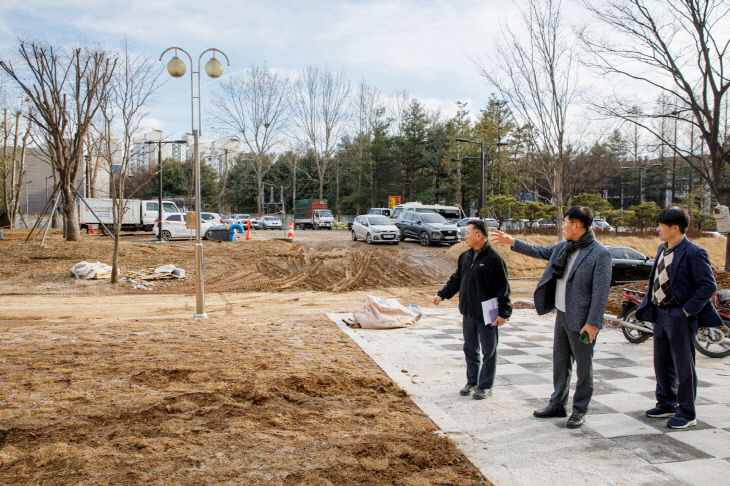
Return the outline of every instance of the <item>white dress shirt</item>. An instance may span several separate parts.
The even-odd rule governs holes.
[[[556,285],[555,302],[555,306],[559,311],[564,312],[566,311],[565,299],[566,285],[567,278],[569,277],[571,269],[581,249],[577,249],[569,255],[562,278],[557,279]]]

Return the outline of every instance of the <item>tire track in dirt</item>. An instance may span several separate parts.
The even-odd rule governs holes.
[[[241,268],[225,274],[210,277],[206,285],[207,291],[218,292],[244,291],[249,292],[263,291],[308,290],[343,292],[368,288],[408,286],[433,284],[436,280],[402,256],[399,252],[380,248],[329,248],[307,247],[297,245],[292,247],[287,251],[270,252],[251,256],[256,262],[246,268]]]

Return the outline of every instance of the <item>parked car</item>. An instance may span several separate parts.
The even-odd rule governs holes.
[[[370,208],[369,212],[368,210],[368,215],[380,215],[388,217],[390,217],[392,211],[388,208]]]
[[[461,213],[459,208],[455,206],[445,206],[437,204],[431,205],[425,205],[418,202],[408,202],[396,205],[391,211],[390,219],[395,222],[404,211],[427,212],[434,212],[439,214],[450,222],[456,223],[459,219]]]
[[[162,223],[162,239],[166,241],[173,239],[192,239],[195,233],[195,229],[190,229],[186,227],[186,213],[172,213],[165,218]],[[208,231],[218,223],[206,221],[201,218],[201,230],[203,239],[208,239],[209,236]],[[160,230],[158,222],[153,227],[153,232],[156,237]]]
[[[607,245],[606,247],[611,255],[612,261],[612,274],[611,285],[617,285],[635,281],[648,280],[654,261],[654,259],[644,255],[632,248],[624,246],[617,246]]]
[[[458,230],[460,239],[463,239],[465,234],[466,228],[469,221],[483,219],[476,217],[469,217],[463,218],[456,223]],[[487,224],[489,230],[497,228],[499,227],[497,220],[490,218],[484,218],[484,220]]]
[[[220,214],[211,212],[201,212],[201,222],[207,222],[217,224],[223,224],[223,219]]]
[[[613,231],[613,227],[604,219],[600,218],[594,218],[592,225],[592,229],[596,232]]]
[[[247,219],[251,219],[251,216],[248,214],[232,214],[227,217],[222,217],[225,216],[221,214],[222,220],[223,223],[228,225],[237,223],[240,224],[245,225]]]
[[[280,220],[274,216],[264,216],[259,218],[258,222],[257,229],[282,229],[282,224]]]
[[[557,226],[555,221],[543,218],[541,218],[534,222],[533,221],[532,228],[535,229],[555,229]]]
[[[512,218],[507,218],[509,219],[504,220],[502,224],[502,231],[511,231],[516,232],[523,231],[526,227],[529,222],[529,220],[524,219],[520,219],[516,220]]]
[[[360,239],[364,240],[369,244],[380,242],[398,244],[400,240],[400,230],[393,224],[389,218],[383,215],[372,215],[371,214],[358,216],[353,220],[351,233],[353,241]]]
[[[425,212],[421,213],[408,210],[400,213],[396,225],[400,232],[400,239],[412,238],[417,240],[424,246],[428,246],[433,243],[445,243],[452,245],[458,242],[458,229],[456,225],[448,222],[444,217],[439,214],[432,212]]]

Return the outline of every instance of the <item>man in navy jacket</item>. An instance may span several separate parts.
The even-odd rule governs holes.
[[[506,266],[503,259],[492,247],[487,239],[488,231],[486,223],[481,220],[471,220],[467,224],[464,240],[470,249],[460,255],[456,272],[451,276],[446,284],[433,299],[434,305],[438,305],[443,299],[449,299],[459,292],[459,309],[463,317],[464,352],[467,366],[467,384],[460,392],[464,397],[474,392],[473,399],[483,399],[491,395],[496,372],[497,347],[498,343],[498,327],[504,324],[511,314],[510,290]],[[496,297],[498,305],[498,315],[493,322],[485,321],[481,303]],[[481,346],[482,362],[480,371],[480,347]]]
[[[664,242],[659,248],[649,279],[648,291],[636,314],[637,319],[653,322],[654,362],[656,381],[656,406],[646,412],[646,416],[655,418],[670,417],[666,426],[676,429],[683,429],[696,424],[695,402],[697,387],[697,376],[695,370],[695,358],[694,337],[699,327],[712,327],[722,325],[722,320],[709,300],[716,291],[716,284],[707,251],[686,239],[685,232],[689,224],[689,216],[685,208],[671,207],[661,211],[657,217],[659,238]]]

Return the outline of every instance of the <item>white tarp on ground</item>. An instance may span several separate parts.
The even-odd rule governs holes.
[[[81,261],[69,269],[72,274],[78,279],[92,279],[99,275],[111,274],[112,267],[106,264],[100,262],[90,263],[92,262]]]
[[[354,321],[363,328],[372,329],[381,329],[407,327],[415,323],[420,317],[420,309],[416,306],[405,307],[395,299],[389,299],[371,295],[367,295],[365,299],[365,303],[352,311]]]

